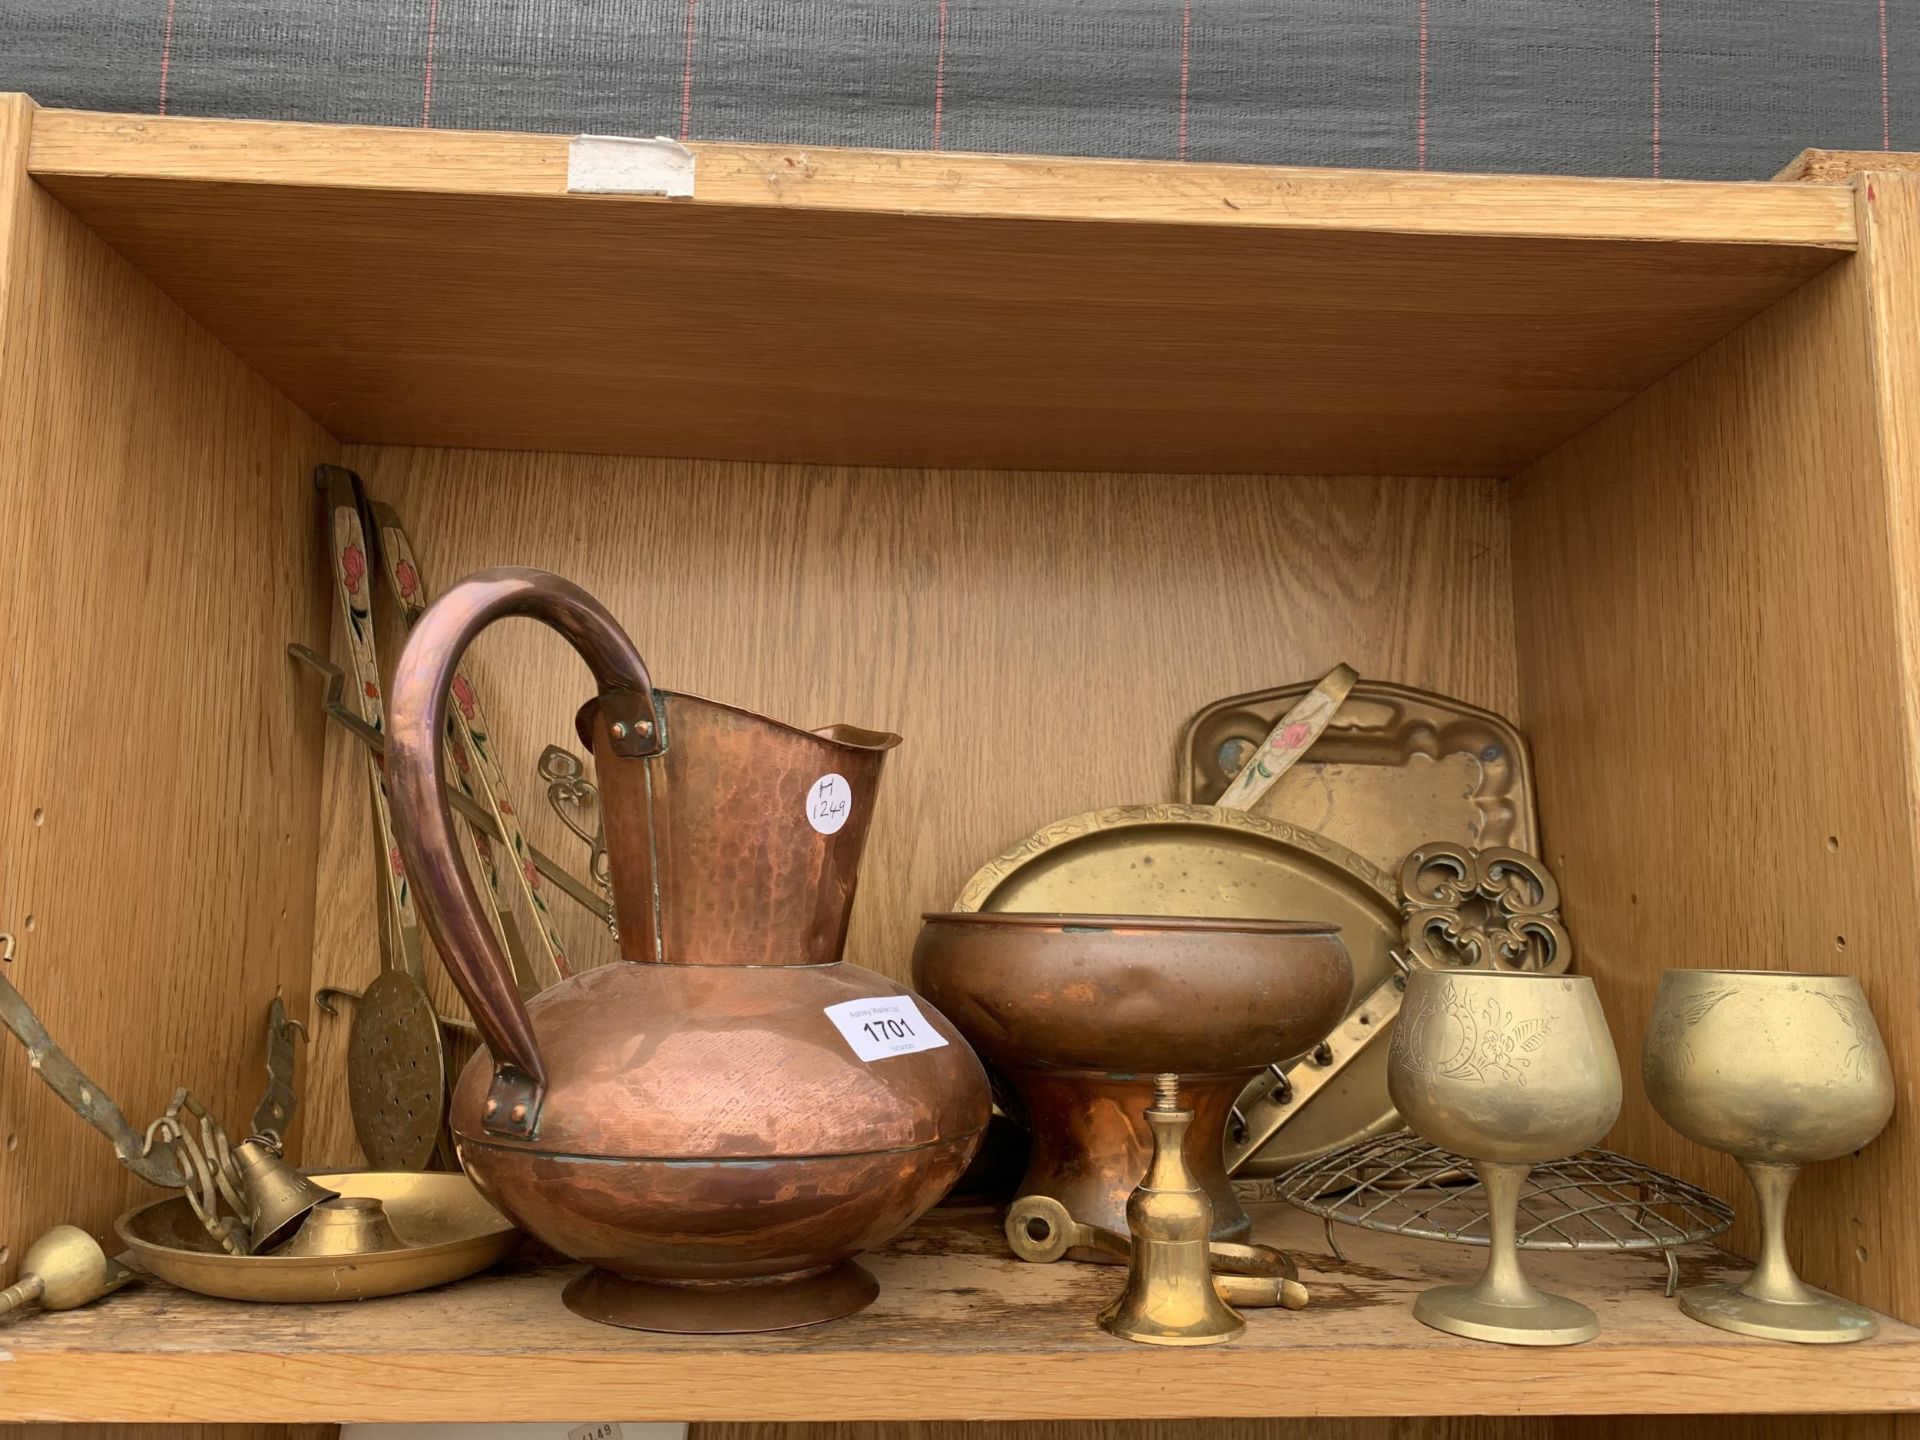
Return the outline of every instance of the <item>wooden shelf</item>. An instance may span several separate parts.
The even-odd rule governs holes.
[[[1030,1266],[1011,1259],[987,1210],[941,1210],[871,1261],[883,1294],[869,1311],[838,1324],[782,1334],[695,1339],[619,1331],[572,1317],[557,1297],[576,1267],[528,1261],[439,1292],[354,1305],[264,1308],[207,1300],[151,1283],[81,1311],[27,1318],[0,1329],[0,1420],[224,1422],[552,1420],[590,1414],[683,1419],[1117,1418],[1468,1414],[1853,1412],[1920,1409],[1920,1330],[1886,1319],[1878,1339],[1845,1348],[1799,1347],[1733,1337],[1687,1320],[1661,1292],[1666,1268],[1658,1256],[1528,1256],[1534,1279],[1595,1304],[1605,1327],[1597,1341],[1558,1351],[1512,1349],[1443,1336],[1414,1322],[1408,1305],[1419,1288],[1476,1271],[1482,1252],[1341,1229],[1345,1264],[1330,1255],[1319,1223],[1284,1207],[1256,1207],[1260,1237],[1292,1247],[1315,1299],[1306,1312],[1254,1311],[1240,1341],[1209,1350],[1158,1350],[1107,1338],[1092,1319],[1120,1282],[1119,1271],[1074,1265]],[[1687,1283],[1734,1273],[1724,1256],[1704,1248],[1681,1259]]]
[[[566,193],[567,138],[39,112],[33,121],[29,173],[226,344],[341,440],[843,464],[1146,471],[1508,475],[1583,429],[1855,247],[1853,195],[1846,187],[1414,174],[697,144],[697,196],[688,202]]]

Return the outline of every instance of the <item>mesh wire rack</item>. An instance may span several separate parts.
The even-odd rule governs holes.
[[[1335,1237],[1335,1222],[1388,1233],[1470,1245],[1488,1245],[1488,1219],[1480,1186],[1469,1161],[1403,1130],[1336,1149],[1251,1188],[1258,1197],[1280,1199],[1323,1219],[1334,1254],[1344,1260]],[[1726,1202],[1671,1175],[1597,1147],[1533,1169],[1519,1199],[1516,1242],[1523,1248],[1550,1250],[1658,1250],[1666,1257],[1671,1295],[1678,1271],[1674,1248],[1715,1238],[1730,1228],[1734,1212]]]

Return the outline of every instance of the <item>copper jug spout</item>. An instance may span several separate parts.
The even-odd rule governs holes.
[[[654,694],[664,745],[645,766],[621,764],[612,730],[623,723],[597,698],[581,709],[575,724],[596,757],[609,865],[623,959],[689,965],[819,965],[839,959],[885,754],[901,737],[842,724],[807,731],[734,706],[669,691]]]

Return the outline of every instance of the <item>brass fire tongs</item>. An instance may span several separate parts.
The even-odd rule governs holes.
[[[221,1124],[186,1087],[178,1088],[166,1110],[143,1130],[135,1130],[119,1106],[57,1045],[18,989],[0,972],[0,1021],[26,1048],[29,1066],[78,1116],[108,1139],[121,1163],[136,1176],[162,1189],[181,1189],[204,1228],[231,1255],[251,1254],[254,1207],[248,1197],[245,1169]],[[306,1035],[303,1025],[289,1018],[279,997],[271,1002],[268,1020],[267,1087],[253,1113],[248,1142],[279,1156],[295,1108],[293,1035]],[[11,935],[0,933],[0,958],[11,959],[15,943]]]

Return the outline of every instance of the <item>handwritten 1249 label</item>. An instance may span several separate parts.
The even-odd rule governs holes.
[[[849,781],[837,773],[829,773],[818,778],[809,787],[805,804],[805,812],[809,825],[824,836],[836,833],[847,823],[852,811],[853,795]]]
[[[842,1002],[825,1008],[824,1012],[863,1062],[894,1057],[945,1046],[948,1042],[930,1026],[910,996],[891,996]]]

